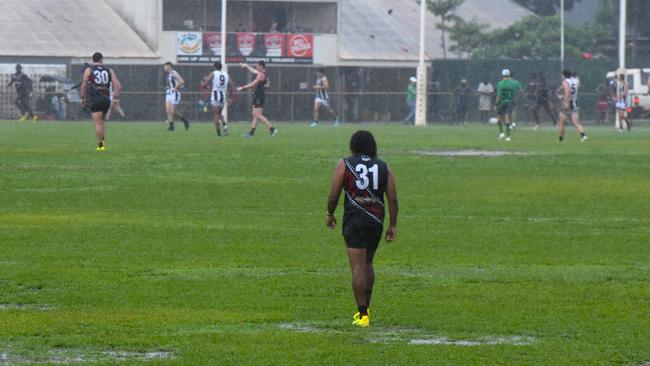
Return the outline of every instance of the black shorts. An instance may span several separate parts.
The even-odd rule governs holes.
[[[96,113],[100,112],[106,114],[107,114],[109,109],[110,109],[111,103],[110,99],[106,98],[103,98],[99,99],[92,100],[92,98],[89,105],[89,109],[91,113]]]
[[[511,103],[501,103],[498,105],[497,114],[501,116],[504,115],[508,115],[512,114],[513,110],[513,104]]]
[[[265,96],[261,95],[254,95],[253,100],[253,107],[256,108],[264,108],[265,100]]]
[[[366,249],[374,251],[377,250],[383,234],[383,225],[378,223],[365,220],[358,220],[352,219],[344,223],[343,228],[343,235],[348,248]]]

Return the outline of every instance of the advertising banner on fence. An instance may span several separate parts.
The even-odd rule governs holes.
[[[251,33],[247,32],[239,32],[237,33],[229,33],[227,37],[227,62],[232,63],[242,62],[253,63],[264,59],[267,63],[286,64],[313,64],[313,47],[314,39],[312,34]],[[177,61],[183,63],[210,63],[221,60],[222,46],[221,33],[217,32],[178,32],[177,37]]]
[[[198,32],[184,32],[180,33],[177,33],[177,56],[199,56],[203,55],[203,46],[202,33]]]

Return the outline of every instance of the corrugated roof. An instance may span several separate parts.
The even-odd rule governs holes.
[[[102,0],[1,0],[0,5],[0,56],[69,57],[89,57],[94,51],[101,51],[109,58],[153,58],[158,57],[134,31]]]
[[[419,4],[414,0],[341,0],[340,53],[342,59],[349,60],[412,61],[417,59],[419,47]],[[457,9],[456,14],[467,20],[475,19],[481,23],[487,23],[491,29],[505,28],[527,16],[534,15],[530,11],[511,0],[467,0]],[[436,59],[443,59],[443,50],[441,46],[441,32],[437,27],[438,20],[431,12],[426,13],[426,50],[429,57]],[[447,52],[449,58],[456,58],[454,54]]]

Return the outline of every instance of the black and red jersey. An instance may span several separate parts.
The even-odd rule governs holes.
[[[88,91],[90,99],[110,98],[110,93],[112,80],[112,76],[110,70],[102,65],[92,65],[90,68],[90,74],[88,82]]]
[[[343,182],[343,189],[346,196],[344,208],[344,222],[353,219],[360,219],[383,224],[385,216],[384,197],[386,190],[388,178],[388,168],[386,163],[379,159],[367,156],[353,156],[342,160],[345,162],[345,172]]]

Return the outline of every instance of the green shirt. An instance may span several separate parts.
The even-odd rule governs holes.
[[[416,91],[417,93],[416,84],[414,83],[410,83],[407,88],[407,102],[415,102],[416,98]]]
[[[499,98],[499,104],[512,103],[516,99],[517,93],[521,88],[520,83],[516,80],[509,78],[508,79],[504,79],[499,82],[497,88],[497,95]]]

